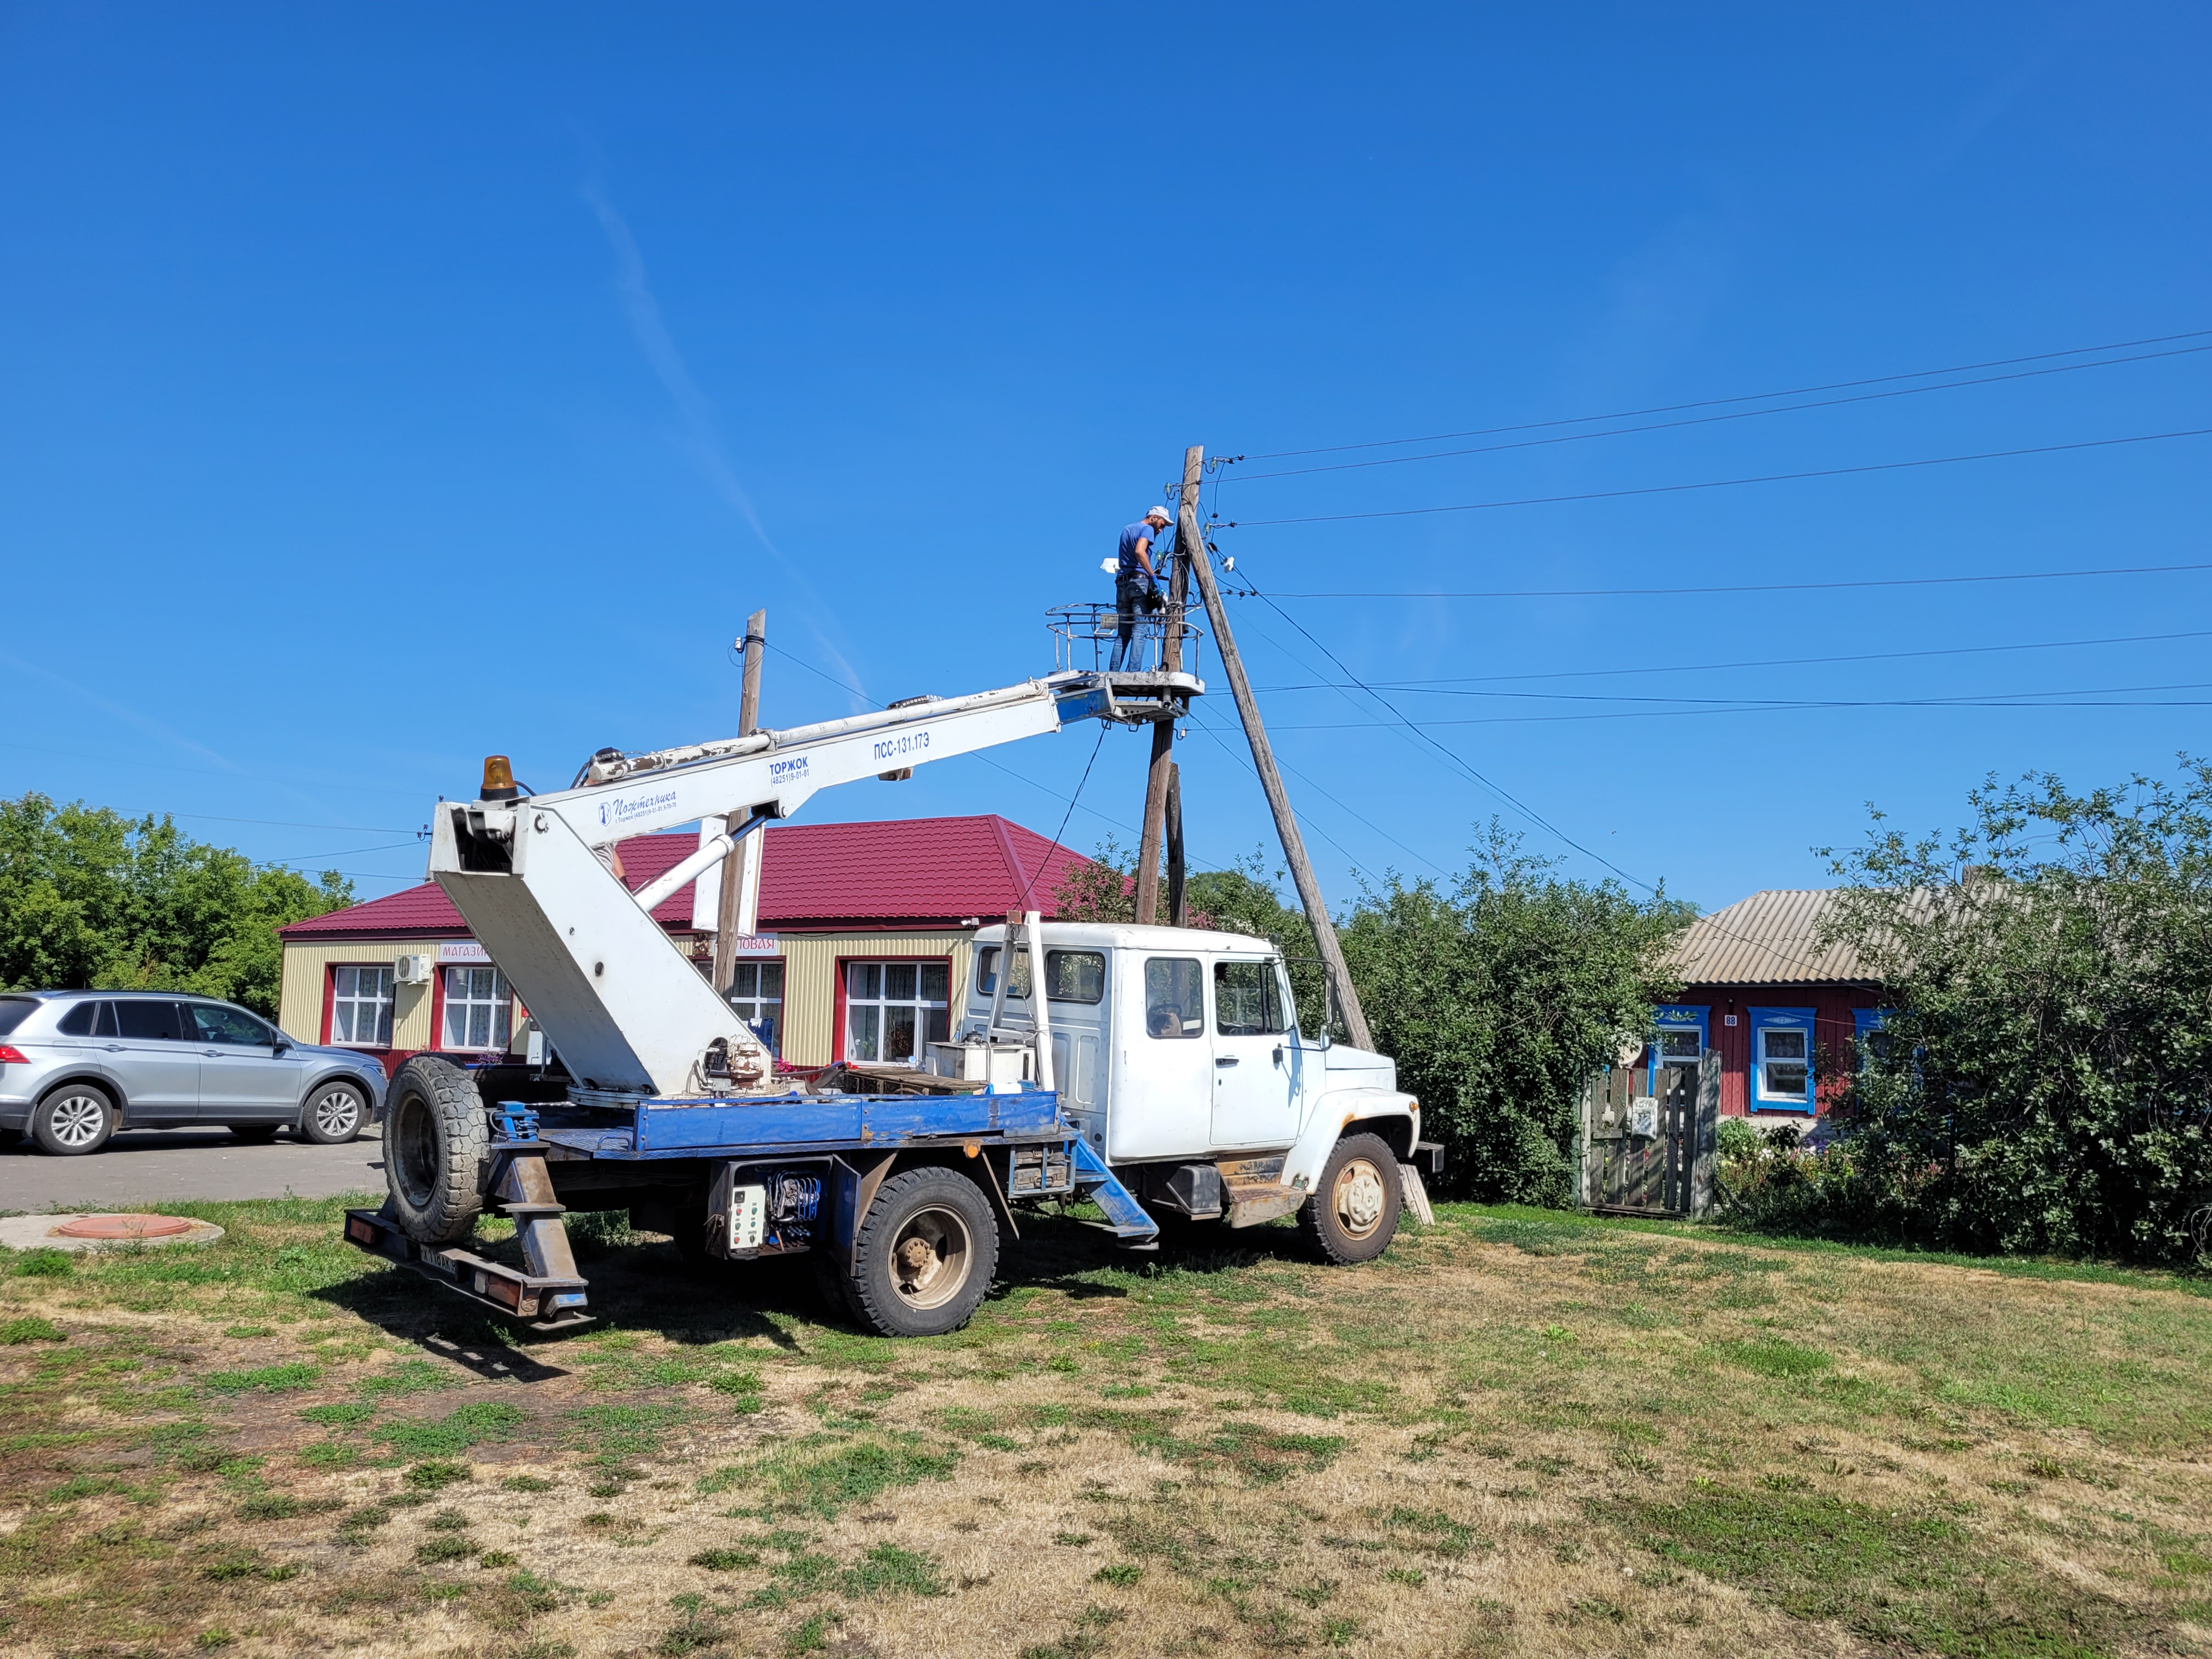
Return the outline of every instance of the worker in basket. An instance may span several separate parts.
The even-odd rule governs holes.
[[[1115,569],[1117,631],[1115,647],[1109,663],[1109,672],[1118,672],[1124,668],[1136,632],[1138,615],[1156,613],[1163,605],[1158,586],[1158,569],[1152,550],[1160,533],[1171,520],[1164,508],[1155,505],[1138,521],[1128,526],[1121,532]]]

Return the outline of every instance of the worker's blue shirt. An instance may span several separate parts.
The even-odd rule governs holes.
[[[1118,550],[1117,580],[1125,581],[1143,577],[1145,568],[1138,555],[1137,545],[1141,539],[1152,543],[1148,551],[1155,573],[1161,568],[1163,550],[1158,543],[1164,531],[1156,529],[1148,520],[1140,520],[1125,527],[1121,534]]]

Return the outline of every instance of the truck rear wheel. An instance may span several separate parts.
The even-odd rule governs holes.
[[[389,1209],[408,1238],[420,1244],[451,1244],[467,1236],[484,1206],[478,1177],[489,1145],[489,1127],[477,1085],[469,1073],[447,1060],[418,1054],[401,1064],[388,1091],[384,1138]]]
[[[945,1334],[965,1325],[986,1292],[995,1272],[999,1245],[997,1218],[988,1200],[975,1183],[952,1170],[930,1165],[907,1170],[885,1180],[856,1232],[845,1292],[856,1319],[886,1337]]]
[[[1310,1196],[1297,1212],[1297,1226],[1326,1261],[1338,1266],[1369,1261],[1382,1255],[1395,1235],[1402,1202],[1395,1156],[1380,1137],[1365,1133],[1343,1137],[1334,1149]]]

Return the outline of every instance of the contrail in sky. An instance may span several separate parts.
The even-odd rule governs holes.
[[[682,447],[713,489],[742,518],[818,614],[830,608],[769,534],[750,497],[728,461],[715,422],[713,407],[688,372],[648,283],[641,254],[625,219],[607,198],[595,174],[586,178],[581,192],[615,250],[617,264],[617,289],[633,336],[677,410],[684,426]],[[865,684],[863,678],[811,616],[806,621],[817,641],[852,684]]]

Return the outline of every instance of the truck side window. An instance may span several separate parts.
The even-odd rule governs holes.
[[[1279,980],[1270,963],[1254,961],[1217,961],[1214,972],[1218,1034],[1227,1036],[1259,1036],[1280,1034],[1287,1029]]]
[[[998,946],[986,946],[977,951],[976,985],[979,994],[988,996],[995,994],[997,963],[1001,951]],[[1027,1000],[1030,994],[1030,967],[1026,951],[1015,957],[1009,980],[1007,995],[1010,1000]]]
[[[1204,1034],[1201,964],[1195,959],[1171,958],[1146,958],[1144,969],[1146,1031],[1154,1038],[1196,1039]]]
[[[1049,1000],[1096,1005],[1103,1000],[1105,963],[1103,952],[1052,951],[1046,953],[1047,995]]]

